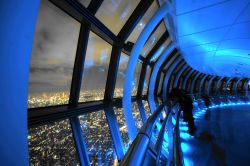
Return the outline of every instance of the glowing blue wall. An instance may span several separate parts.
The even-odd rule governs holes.
[[[176,8],[176,16],[175,20],[176,24],[176,33],[181,52],[189,65],[195,69],[207,74],[231,77],[250,77],[250,59],[249,55],[250,45],[250,35],[249,31],[250,21],[250,0],[232,0],[228,1],[222,0],[197,1],[191,0],[175,0]]]
[[[1,165],[28,165],[28,142],[27,138],[28,134],[27,125],[27,107],[28,85],[29,67],[31,51],[36,19],[39,5],[39,0],[25,0],[21,1],[11,0],[7,0],[3,1],[0,1],[0,21],[1,19],[0,34],[1,46],[0,53],[0,74],[1,76],[0,81],[0,126],[0,161]]]

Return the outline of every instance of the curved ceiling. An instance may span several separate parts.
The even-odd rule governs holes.
[[[175,8],[175,37],[179,45],[179,49],[189,65],[203,73],[221,76],[236,77],[250,77],[250,0],[211,0],[207,1],[197,0],[177,0],[174,2]]]

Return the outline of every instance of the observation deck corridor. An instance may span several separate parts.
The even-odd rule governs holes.
[[[188,166],[191,165],[200,165],[198,166],[207,165],[249,165],[250,161],[249,155],[250,153],[250,146],[249,142],[250,138],[250,107],[249,103],[242,104],[236,103],[237,104],[221,105],[207,109],[203,107],[196,105],[194,112],[195,122],[197,129],[195,136],[193,137],[188,134],[187,128],[185,122],[180,121],[180,135],[181,147],[183,155],[184,165]]]

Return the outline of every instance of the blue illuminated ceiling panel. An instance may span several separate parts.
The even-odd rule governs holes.
[[[179,45],[179,49],[189,65],[198,70],[204,73],[215,75],[233,77],[250,77],[250,0],[211,0],[207,1],[197,0],[177,0],[173,3],[176,9],[172,15],[173,15],[175,23],[175,37]]]

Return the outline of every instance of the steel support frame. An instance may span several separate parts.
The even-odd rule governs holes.
[[[141,33],[133,47],[133,48],[131,52],[129,61],[127,67],[126,75],[124,83],[123,100],[123,102],[124,114],[128,129],[128,134],[130,139],[133,141],[137,134],[137,130],[134,121],[132,113],[132,106],[130,93],[132,89],[132,85],[131,83],[133,79],[133,75],[135,70],[137,61],[139,57],[139,54],[151,33],[157,25],[165,16],[169,11],[170,9],[168,3],[165,3],[165,4],[161,6],[150,20]]]
[[[184,81],[186,77],[190,72],[191,74],[193,70],[189,65],[188,68],[181,74],[180,79],[178,82],[177,86],[178,88],[183,89],[183,87]]]
[[[189,66],[186,64],[184,64],[184,66],[182,68],[177,74],[174,81],[174,86],[172,87],[177,88],[178,88],[179,81],[181,76],[184,72],[185,71],[187,70]]]
[[[249,89],[250,79],[245,79],[247,80],[245,86],[245,95],[248,96],[249,94]]]
[[[222,81],[225,77],[221,77],[217,82],[216,87],[216,93],[217,95],[219,91],[219,87]]]
[[[115,87],[120,58],[122,50],[122,43],[124,43],[127,39],[139,21],[153,2],[152,0],[148,0],[144,2],[141,1],[131,15],[128,20],[120,31],[117,36],[120,41],[114,44],[112,50],[109,67],[106,85],[104,98],[104,102],[109,106],[105,109],[105,112],[110,129],[112,138],[113,138],[114,143],[117,154],[119,160],[123,157],[124,153],[124,148],[121,137],[118,124],[114,113],[114,108],[112,102],[113,100]],[[138,105],[142,119],[144,119],[145,110],[144,113],[142,109],[142,108]]]
[[[194,91],[195,83],[198,77],[199,77],[204,73],[197,73],[194,77],[191,83],[191,85],[190,94],[194,94]]]
[[[238,93],[238,86],[240,82],[243,78],[239,78],[235,84],[234,88],[234,92],[236,96]]]
[[[213,81],[216,77],[217,76],[212,76],[209,81],[208,84],[206,92],[207,95],[209,95],[212,88],[211,85]]]
[[[138,83],[137,97],[140,97],[142,95],[144,82],[145,82],[146,73],[148,64],[149,63],[151,59],[162,45],[166,41],[169,36],[168,32],[166,31],[161,37],[150,52],[149,53],[146,58],[142,65],[142,67],[140,75],[139,84]],[[152,70],[151,71],[152,73]]]
[[[175,56],[177,52],[177,49],[174,49],[170,54],[170,56],[169,54],[161,65],[157,74],[156,80],[158,80],[159,80],[163,72],[163,70],[167,64],[168,65],[169,63],[173,63],[171,62],[176,58]],[[162,96],[163,86],[163,82],[162,85],[159,85],[159,82],[157,81],[155,83],[155,89],[157,89],[157,91],[160,86],[160,90],[161,88],[159,95],[157,95],[161,97]],[[163,74],[163,77],[165,77],[165,74]]]
[[[198,94],[199,92],[199,95],[202,95],[203,92],[202,91],[203,89],[202,88],[204,85],[205,80],[211,75],[204,75],[200,82]]]
[[[121,140],[117,141],[120,136],[118,125],[116,119],[114,116],[113,108],[106,107],[113,99],[113,94],[116,77],[107,81],[108,85],[114,85],[112,86],[106,86],[105,91],[104,103],[101,101],[78,104],[79,95],[81,87],[81,83],[84,66],[84,63],[89,35],[90,30],[103,38],[107,42],[113,45],[111,57],[111,62],[109,66],[109,73],[113,71],[117,72],[120,57],[121,47],[129,35],[150,6],[154,0],[141,1],[136,8],[118,35],[116,36],[101,22],[94,16],[104,0],[92,0],[87,9],[76,1],[66,0],[68,1],[51,0],[51,2],[77,20],[81,23],[80,31],[76,56],[72,79],[71,89],[70,93],[69,104],[64,106],[57,106],[33,109],[29,109],[29,127],[43,124],[62,119],[69,118],[71,123],[73,134],[76,144],[81,164],[86,165],[85,161],[90,161],[85,157],[88,157],[87,151],[84,148],[84,142],[81,130],[79,130],[80,124],[78,119],[78,115],[104,109],[110,129],[113,141],[115,145],[115,149],[117,153],[118,159],[121,159],[123,155],[121,152],[122,146],[120,146]],[[49,110],[42,113],[41,110]],[[115,101],[116,103],[120,101]],[[59,111],[54,109],[59,109]],[[51,113],[55,112],[55,114]]]
[[[234,79],[234,77],[232,77],[228,79],[224,87],[225,89],[224,93],[225,92],[226,93],[227,92],[227,88],[230,83],[230,81]]]
[[[176,77],[177,72],[178,73],[177,69],[181,66],[185,65],[185,62],[183,58],[175,67],[174,70],[171,71],[168,82],[167,87],[167,94],[170,93],[171,88],[175,87],[174,86],[174,81]],[[173,77],[173,83],[171,86],[171,81]],[[167,72],[169,71],[164,71]]]
[[[182,85],[182,89],[186,90],[187,88],[187,84],[188,80],[191,76],[193,74],[198,71],[194,70],[193,68],[192,71],[187,74],[184,80]]]
[[[221,83],[221,86],[219,87],[221,92],[223,93],[224,92],[225,84],[228,79],[231,79],[228,77],[224,77],[224,78]]]
[[[69,101],[69,107],[72,108],[76,108],[78,104],[81,87],[82,76],[83,76],[84,65],[86,54],[89,36],[90,30],[90,25],[89,23],[81,22],[80,32],[79,35],[76,54],[74,67],[72,77],[72,78]],[[88,152],[86,148],[85,143],[82,132],[80,122],[77,116],[74,117],[70,118],[69,118],[72,130],[73,136],[75,141],[76,147],[81,165],[90,165],[90,162]],[[95,4],[93,0],[90,4],[89,10],[91,14],[95,14],[103,1],[96,1]]]
[[[246,86],[245,85],[248,79],[246,78],[245,77],[244,81],[241,86],[241,91],[244,91],[244,89]]]
[[[168,56],[172,53],[173,53],[173,50],[175,50],[176,44],[172,43],[172,45],[171,43],[167,49],[166,47],[166,49],[159,58],[156,62],[152,71],[151,77],[149,83],[148,99],[151,112],[155,112],[153,111],[156,110],[154,90],[155,88],[155,81],[157,78],[158,73],[160,76],[159,71],[162,65]]]
[[[169,68],[166,73],[163,83],[163,93],[162,95],[163,101],[167,101],[167,89],[168,81],[170,77],[172,72],[173,72],[175,68],[181,61],[182,59],[183,61],[183,57],[181,56],[179,56]]]

